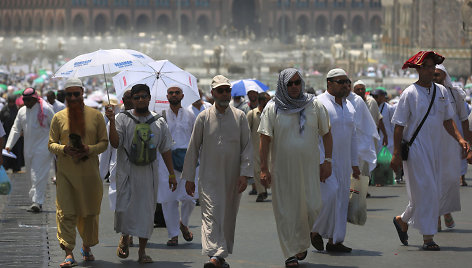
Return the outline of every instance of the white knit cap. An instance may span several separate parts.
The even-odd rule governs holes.
[[[358,85],[363,85],[365,88],[366,84],[361,80],[356,81],[353,85],[353,87],[356,87]]]
[[[341,76],[347,76],[346,72],[342,69],[338,68],[336,68],[331,70],[327,73],[327,77],[325,78],[331,78]]]
[[[70,87],[82,87],[83,89],[83,84],[81,80],[78,78],[69,78],[66,82],[65,87],[64,85],[64,89],[66,89]]]

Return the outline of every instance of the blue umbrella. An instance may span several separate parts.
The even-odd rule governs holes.
[[[267,91],[269,87],[263,83],[255,79],[245,79],[241,80],[238,80],[231,83],[232,87],[232,91],[231,94],[233,97],[236,96],[243,96],[247,95],[247,92],[251,91],[255,91],[259,93]]]

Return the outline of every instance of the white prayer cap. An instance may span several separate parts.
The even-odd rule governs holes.
[[[363,85],[365,88],[366,84],[361,80],[357,80],[353,85],[353,87],[356,87],[358,85]]]
[[[442,70],[443,72],[447,73],[445,66],[442,64],[437,64],[435,68],[438,69]]]
[[[327,79],[340,76],[347,76],[346,72],[342,69],[338,68],[337,68],[330,70],[327,74]]]
[[[78,78],[69,78],[66,82],[65,87],[64,85],[64,89],[66,89],[70,87],[79,87],[83,88],[83,84],[81,80]]]

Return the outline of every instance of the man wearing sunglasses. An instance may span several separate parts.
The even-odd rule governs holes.
[[[444,57],[432,51],[421,51],[404,63],[403,69],[414,68],[419,73],[418,81],[406,88],[402,93],[392,120],[395,125],[394,134],[394,151],[391,162],[391,166],[394,171],[398,171],[403,165],[409,202],[402,214],[394,217],[393,222],[400,240],[404,245],[408,245],[408,236],[407,232],[410,225],[419,230],[423,237],[423,250],[434,251],[440,250],[439,246],[433,239],[438,229],[438,221],[440,206],[439,201],[441,185],[441,164],[442,145],[444,141],[443,128],[459,143],[459,151],[464,156],[469,152],[469,145],[462,137],[453,121],[454,114],[446,88],[433,82],[436,64],[440,64],[444,61]],[[402,144],[402,140],[408,142],[408,159],[402,159]],[[416,137],[411,145],[409,143],[426,115],[428,116],[419,130]]]
[[[305,83],[300,72],[292,67],[282,71],[279,76],[275,98],[267,104],[261,116],[261,120],[258,130],[260,134],[260,175],[262,184],[267,187],[272,186],[272,198],[273,210],[280,244],[285,260],[285,267],[299,267],[299,261],[306,259],[310,242],[309,233],[322,206],[321,201],[320,186],[331,173],[331,137],[329,120],[326,109],[312,95],[305,92]],[[322,155],[328,160],[320,162],[320,152],[318,143],[321,137],[326,148]],[[271,155],[271,169],[269,170],[268,155],[270,149]]]
[[[65,88],[67,108],[55,114],[51,124],[49,136],[49,150],[57,156],[56,191],[56,207],[57,237],[66,256],[64,262],[59,265],[63,268],[77,265],[73,255],[73,251],[76,241],[76,229],[78,230],[83,242],[81,249],[82,258],[86,261],[93,261],[95,258],[91,251],[91,247],[98,244],[99,215],[103,193],[103,184],[99,174],[98,155],[106,150],[108,143],[106,127],[103,115],[98,111],[84,105],[83,98],[84,89],[81,80],[77,78],[70,78],[66,83]]]
[[[195,183],[197,163],[200,155],[199,177],[199,192],[202,217],[202,253],[210,257],[209,261],[205,264],[204,268],[223,267],[230,267],[225,259],[233,250],[236,219],[242,192],[247,188],[247,177],[253,177],[253,152],[248,122],[245,113],[229,105],[231,98],[231,85],[228,79],[220,74],[213,78],[211,85],[212,89],[211,93],[215,101],[214,105],[200,113],[197,117],[185,158],[182,178],[186,180],[186,190],[189,195],[193,196],[196,190]]]
[[[191,214],[195,207],[195,199],[199,197],[197,192],[193,197],[186,194],[185,183],[181,183],[181,178],[182,166],[192,132],[195,121],[195,116],[193,112],[181,106],[181,102],[184,97],[182,89],[177,85],[173,85],[167,89],[167,98],[169,102],[169,107],[163,111],[171,135],[173,140],[172,149],[172,154],[174,162],[174,171],[176,175],[178,186],[176,191],[172,192],[166,185],[168,181],[164,179],[169,175],[164,165],[163,161],[159,158],[159,171],[162,175],[159,180],[158,195],[157,202],[162,204],[162,209],[168,233],[168,237],[167,246],[178,246],[178,236],[181,231],[184,239],[189,242],[193,240],[193,234],[189,230],[188,225]]]
[[[117,251],[118,258],[127,258],[129,254],[129,235],[139,238],[138,263],[153,263],[152,258],[146,254],[147,241],[152,235],[154,224],[154,212],[156,208],[159,179],[158,174],[158,161],[154,160],[147,164],[138,165],[131,162],[133,140],[143,139],[135,136],[140,134],[136,130],[137,122],[149,124],[150,133],[146,136],[150,137],[150,141],[163,158],[169,174],[167,186],[174,192],[177,186],[173,167],[171,150],[172,138],[166,123],[162,117],[156,118],[157,114],[148,110],[151,97],[149,87],[143,83],[132,86],[131,95],[134,109],[127,113],[121,113],[116,116],[110,106],[106,108],[106,115],[110,121],[110,129],[109,136],[111,145],[117,149],[117,169],[116,173],[117,193],[114,230],[121,235]]]
[[[351,82],[346,73],[343,69],[336,68],[331,70],[327,73],[327,91],[318,96],[318,100],[324,105],[328,112],[331,125],[331,130],[333,143],[332,156],[332,175],[325,183],[321,184],[321,189],[323,205],[321,212],[313,227],[311,238],[312,245],[318,250],[324,250],[323,238],[328,239],[326,246],[326,250],[332,252],[350,252],[353,250],[343,244],[346,235],[347,215],[350,189],[351,173],[354,178],[359,179],[360,172],[359,167],[358,139],[357,138],[355,116],[356,111],[352,103],[345,98],[350,92]],[[367,107],[364,107],[369,117]],[[362,104],[365,105],[361,99]]]
[[[45,197],[46,191],[47,181],[51,167],[53,156],[47,149],[47,144],[49,136],[49,129],[54,113],[51,107],[40,98],[35,89],[31,88],[26,88],[23,93],[23,99],[25,106],[19,109],[15,120],[10,132],[5,148],[9,153],[23,133],[24,139],[24,155],[27,172],[31,180],[31,187],[29,194],[32,199],[32,204],[28,210],[31,212],[41,212]],[[0,130],[4,135],[3,127]]]

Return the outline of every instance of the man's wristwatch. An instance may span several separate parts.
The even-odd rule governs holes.
[[[332,158],[325,158],[325,162],[329,162],[332,163]]]

